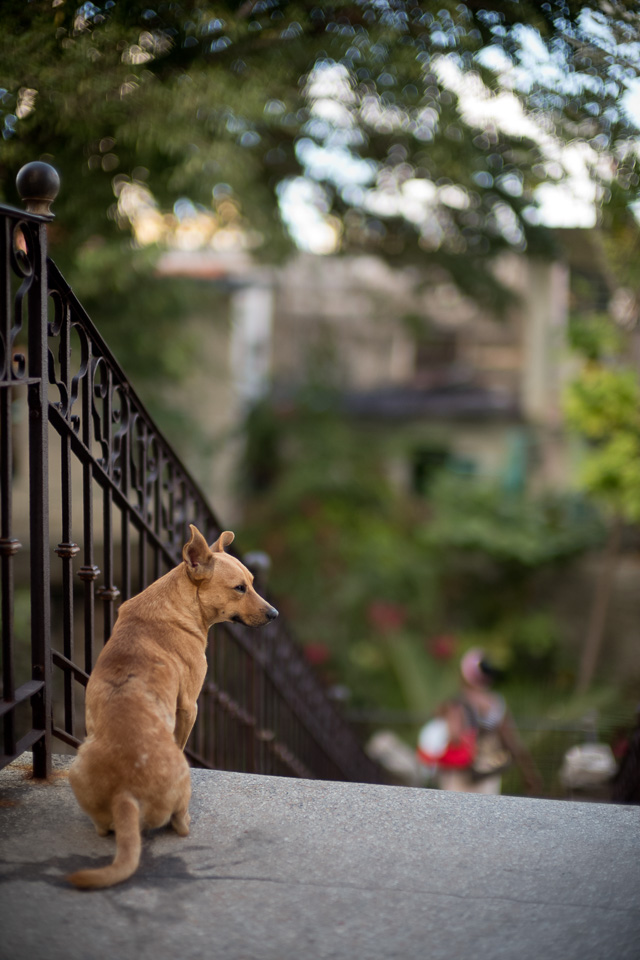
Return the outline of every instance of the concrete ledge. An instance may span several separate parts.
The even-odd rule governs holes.
[[[0,774],[0,959],[5,960],[260,960],[393,960],[490,960],[639,960],[640,951],[640,807],[447,794],[439,791],[289,779],[193,770],[192,833],[184,840],[167,829],[146,837],[140,870],[129,882],[105,891],[79,892],[64,883],[65,873],[110,860],[114,838],[99,838],[74,801],[66,774],[68,759],[59,758],[53,779],[44,785],[24,779],[30,763],[17,761]]]

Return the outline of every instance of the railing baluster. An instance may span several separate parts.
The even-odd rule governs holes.
[[[12,486],[13,474],[12,423],[11,346],[10,324],[11,312],[9,247],[11,242],[10,222],[5,220],[0,231],[0,263],[3,274],[3,298],[0,334],[2,342],[0,397],[0,579],[2,593],[1,606],[3,685],[2,694],[4,701],[11,702],[15,697],[14,642],[13,604],[14,597],[13,556],[22,547],[18,540],[12,536]],[[13,756],[16,748],[15,716],[12,710],[5,713],[3,750],[5,757]]]
[[[120,452],[121,473],[120,478],[120,489],[127,504],[129,504],[131,476],[131,445],[130,412],[127,398],[123,395],[123,417],[126,421],[127,429],[122,429]],[[121,590],[123,601],[131,598],[131,547],[129,510],[124,507],[121,511],[121,547],[120,551],[121,561]]]
[[[141,434],[138,439],[139,449],[139,469],[140,473],[139,478],[139,509],[141,514],[146,517],[147,477],[147,464],[146,447],[147,439],[145,426],[141,423]],[[139,552],[139,568],[140,590],[145,589],[149,582],[148,575],[147,538],[144,528],[140,530]]]
[[[2,601],[2,636],[3,700],[13,702],[15,695],[13,605],[13,555],[22,545],[12,536],[11,523],[12,449],[11,438],[12,423],[11,412],[12,389],[3,384],[0,390],[0,482],[2,486],[0,504],[0,558]],[[3,751],[6,756],[12,756],[15,752],[15,722],[13,711],[9,711],[4,717],[4,740]]]
[[[153,485],[153,524],[157,539],[160,540],[162,535],[162,511],[161,507],[163,462],[162,452],[159,445],[155,444],[154,447],[155,471]],[[158,579],[163,574],[162,563],[162,558],[160,552],[154,548],[154,579]]]
[[[95,582],[100,574],[100,570],[94,562],[93,521],[93,473],[91,459],[86,459],[83,463],[82,495],[83,499],[83,564],[77,572],[84,585],[84,670],[88,675],[91,671],[93,666],[95,623]],[[82,384],[82,443],[88,450],[92,450],[92,411],[95,367],[90,341],[87,341],[87,372]]]
[[[104,583],[95,591],[103,602],[104,641],[106,643],[112,632],[114,619],[114,604],[120,592],[114,583],[113,554],[113,512],[112,487],[103,487],[103,563]],[[111,369],[107,368],[105,374],[105,382],[102,387],[102,420],[103,440],[105,447],[105,467],[109,476],[113,481],[116,467],[113,451],[113,393],[114,387]]]
[[[72,488],[71,465],[71,442],[69,434],[60,437],[61,451],[61,500],[62,538],[55,551],[60,559],[62,567],[63,635],[63,654],[69,661],[74,662],[75,651],[74,646],[73,601],[74,596],[73,581],[73,559],[79,551],[79,547],[72,540]],[[66,391],[66,409],[61,411],[67,420],[70,415],[71,382],[70,373],[71,347],[70,338],[71,328],[69,312],[58,297],[55,303],[60,339],[59,359],[60,363],[60,381]],[[70,671],[65,670],[63,675],[64,697],[64,728],[67,733],[75,735],[74,679]]]
[[[46,226],[42,224],[29,230],[30,238],[34,246],[34,268],[36,281],[29,292],[28,367],[30,382],[28,386],[29,434],[30,555],[32,680],[43,681],[43,685],[33,699],[33,729],[43,733],[33,744],[33,768],[35,777],[46,778],[51,770],[50,736],[51,732],[51,666],[50,625],[50,571],[48,478],[49,468],[48,445],[47,386],[48,382]]]

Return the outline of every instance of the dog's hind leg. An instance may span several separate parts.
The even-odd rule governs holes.
[[[179,836],[187,836],[189,833],[190,815],[187,810],[181,810],[173,813],[170,822],[171,826]]]
[[[179,836],[187,836],[189,833],[190,815],[188,810],[191,794],[191,786],[190,777],[187,770],[187,775],[182,784],[180,790],[180,795],[176,797],[174,809],[170,819],[170,825]]]

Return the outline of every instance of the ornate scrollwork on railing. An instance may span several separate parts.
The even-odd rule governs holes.
[[[27,364],[24,344],[19,344],[20,337],[26,329],[25,311],[27,298],[34,282],[37,251],[37,234],[32,225],[25,221],[17,220],[7,223],[10,233],[8,247],[10,270],[19,285],[13,296],[12,310],[5,327],[0,333],[2,348],[1,368],[3,381],[25,382],[27,378]]]
[[[219,526],[193,481],[175,468],[176,460],[169,446],[153,426],[118,365],[68,287],[54,268],[50,280],[50,296],[54,305],[54,318],[49,325],[49,383],[58,391],[54,406],[61,418],[57,423],[58,429],[63,429],[62,420],[84,448],[83,455],[95,464],[96,480],[116,498],[118,508],[131,514],[154,542],[161,543],[166,555],[178,556],[187,523],[198,517],[213,535]],[[71,353],[71,335],[74,331],[81,355],[74,365]],[[72,365],[77,372],[71,376]]]

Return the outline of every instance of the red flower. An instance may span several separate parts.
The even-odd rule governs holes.
[[[305,657],[309,663],[315,666],[320,666],[328,661],[331,655],[329,648],[325,644],[319,643],[314,644],[309,644],[304,647],[304,653]]]
[[[435,659],[447,661],[456,655],[457,645],[457,639],[455,635],[449,634],[443,634],[430,638],[427,642],[427,648],[429,652]]]
[[[394,632],[400,629],[404,625],[406,618],[406,612],[404,608],[398,605],[382,601],[376,601],[370,604],[367,612],[370,623],[377,629],[383,632]]]

